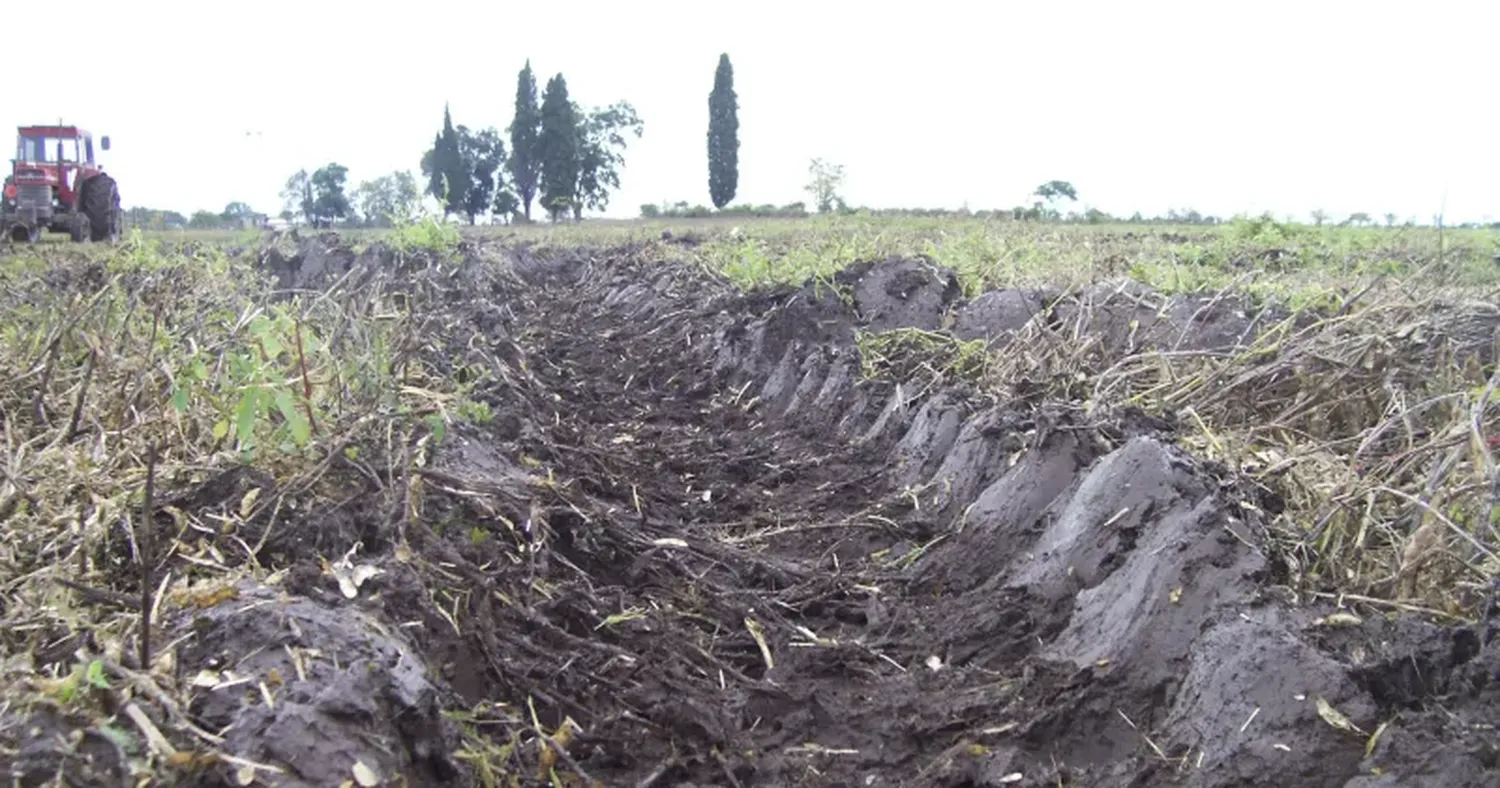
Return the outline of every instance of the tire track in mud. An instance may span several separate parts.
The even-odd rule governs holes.
[[[951,273],[911,260],[858,265],[827,283],[744,294],[699,272],[652,261],[650,247],[544,255],[506,250],[506,277],[455,295],[445,350],[495,373],[483,396],[496,415],[484,428],[457,430],[431,468],[433,529],[414,528],[411,561],[381,555],[375,602],[346,602],[305,564],[285,584],[302,599],[299,645],[367,655],[312,680],[302,703],[198,710],[215,723],[244,723],[229,738],[248,757],[316,762],[342,752],[421,785],[472,780],[473,769],[449,756],[458,739],[440,710],[486,705],[496,741],[530,728],[531,706],[549,731],[569,717],[579,724],[568,763],[608,785],[1190,785],[1481,785],[1496,775],[1495,731],[1475,729],[1500,703],[1500,662],[1489,633],[1392,619],[1332,631],[1312,626],[1330,610],[1289,607],[1275,590],[1276,564],[1261,551],[1261,502],[1231,474],[1182,454],[1156,421],[1138,414],[1091,420],[1064,404],[1015,407],[958,387],[929,391],[861,377],[856,327],[939,329],[961,297]],[[183,660],[187,668],[276,642],[275,635],[208,615]],[[359,604],[387,621],[376,631],[337,611]],[[1319,716],[1320,698],[1364,732],[1340,731]],[[311,766],[283,783],[313,785],[342,773]],[[259,668],[293,671],[268,650]],[[1389,722],[1366,760],[1368,733]],[[370,731],[393,744],[371,749]]]
[[[1215,469],[1204,468],[1146,427],[1088,423],[1064,408],[1016,412],[953,389],[911,402],[898,386],[860,380],[854,326],[934,328],[959,294],[951,274],[912,260],[853,269],[838,278],[861,318],[835,293],[811,287],[747,296],[670,266],[582,266],[576,279],[537,290],[535,308],[516,312],[542,390],[565,393],[554,414],[558,444],[611,438],[617,488],[629,481],[648,516],[689,541],[714,540],[734,546],[718,560],[751,566],[722,579],[713,627],[696,631],[697,644],[740,676],[745,687],[712,674],[682,677],[664,720],[690,721],[701,745],[737,755],[720,764],[745,784],[1109,784],[1268,785],[1337,783],[1360,774],[1365,741],[1319,719],[1319,698],[1371,730],[1390,715],[1369,689],[1381,667],[1356,670],[1304,633],[1316,615],[1276,605],[1265,591],[1273,569],[1261,550],[1257,508],[1236,505],[1249,492]],[[736,625],[744,618],[761,619],[774,668]],[[650,631],[620,632],[621,645],[650,640]],[[715,763],[685,771],[713,783]],[[637,605],[657,602],[649,591],[632,589]],[[623,489],[593,492],[624,505]],[[571,474],[587,475],[564,456],[553,456]],[[684,558],[685,581],[703,571]]]

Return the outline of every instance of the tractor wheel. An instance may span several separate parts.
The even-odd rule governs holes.
[[[90,230],[92,224],[88,216],[80,213],[71,218],[69,229],[70,238],[72,242],[79,243],[90,240],[91,237]]]
[[[31,226],[18,222],[10,226],[8,232],[8,236],[11,241],[15,243],[34,243],[40,241],[41,230],[40,226]]]
[[[85,182],[81,203],[81,211],[87,216],[90,239],[96,242],[103,241],[116,242],[120,237],[120,202],[116,182],[106,173],[101,172]]]

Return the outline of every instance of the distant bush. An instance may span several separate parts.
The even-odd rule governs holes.
[[[793,218],[800,218],[808,215],[808,211],[804,202],[796,202],[781,206],[777,206],[770,204],[754,205],[729,205],[718,213],[725,215],[756,217]]]
[[[1229,237],[1239,241],[1269,244],[1284,244],[1296,238],[1302,231],[1293,225],[1277,221],[1270,213],[1263,213],[1257,216],[1237,215],[1227,222]]]
[[[706,205],[692,205],[684,200],[669,204],[643,204],[640,209],[640,216],[647,219],[666,218],[707,218],[718,216],[766,218],[802,218],[808,215],[806,205],[800,201],[782,206],[766,204],[753,206],[749,205],[733,205],[717,211]]]
[[[994,209],[946,208],[876,208],[843,206],[830,210],[829,214],[876,218],[971,219],[990,221],[1041,222],[1075,224],[1109,224],[1113,223],[1217,225],[1223,221],[1217,217],[1203,214],[1191,209],[1172,210],[1161,216],[1146,217],[1138,212],[1129,217],[1116,216],[1094,207],[1064,214],[1043,204]],[[738,204],[717,211],[706,205],[678,201],[674,203],[645,204],[640,207],[640,217],[645,219],[676,218],[744,217],[753,218],[803,218],[812,214],[804,202],[796,202],[781,206],[766,204],[756,205]]]

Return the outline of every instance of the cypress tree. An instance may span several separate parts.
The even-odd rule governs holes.
[[[511,147],[508,163],[516,196],[520,199],[525,217],[529,220],[531,216],[531,204],[536,194],[541,164],[539,145],[541,119],[537,101],[537,88],[529,58],[518,76],[513,123],[509,128]]]
[[[715,208],[722,209],[732,201],[737,191],[739,142],[738,138],[737,97],[733,87],[733,70],[727,53],[721,54],[716,71],[713,89],[709,97],[708,158],[710,195]]]
[[[444,127],[440,137],[440,145],[436,159],[437,168],[447,179],[447,200],[445,206],[445,215],[451,211],[461,211],[467,199],[470,181],[468,170],[463,159],[458,133],[454,127],[448,107],[445,104]]]
[[[422,162],[422,170],[429,177],[425,192],[440,202],[445,199],[444,190],[443,172],[441,162],[441,153],[443,145],[441,131],[435,133],[433,147],[424,156]]]
[[[567,213],[575,202],[580,168],[578,130],[578,120],[571,101],[563,75],[559,73],[548,81],[541,104],[541,130],[539,141],[541,204],[556,221],[558,215]]]

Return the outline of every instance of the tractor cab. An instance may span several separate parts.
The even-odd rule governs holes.
[[[76,240],[102,240],[118,236],[118,194],[113,180],[97,163],[94,137],[78,126],[60,125],[20,126],[10,175],[6,180],[0,217],[11,240],[37,240],[42,229],[69,233]],[[109,150],[109,137],[99,138],[98,149]]]
[[[91,166],[95,164],[94,142],[91,133],[74,127],[23,127],[19,129],[15,159],[15,163],[49,164],[70,163]],[[100,138],[100,148],[107,151],[109,147],[109,137],[105,136]]]

